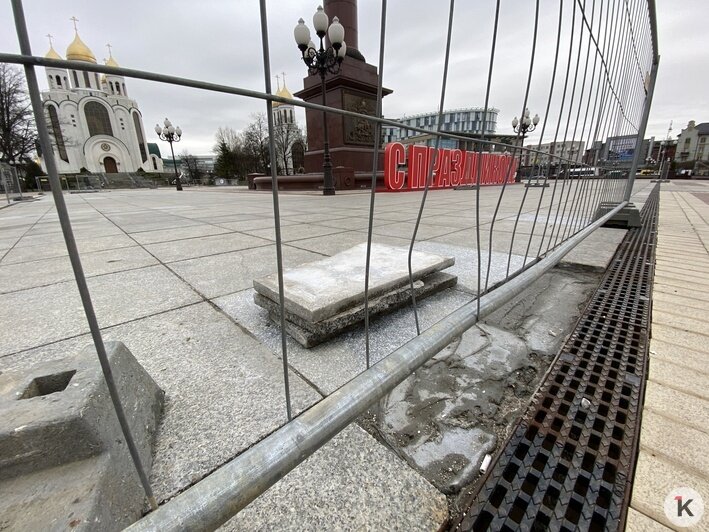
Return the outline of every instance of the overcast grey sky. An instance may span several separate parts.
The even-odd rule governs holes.
[[[25,8],[34,54],[43,55],[48,49],[46,33],[54,35],[55,49],[63,56],[74,35],[70,16],[77,16],[80,36],[100,61],[108,55],[105,43],[111,43],[115,60],[122,66],[206,80],[259,90],[264,89],[258,4],[256,0],[105,1],[26,0]],[[709,79],[709,37],[702,27],[709,18],[708,0],[657,0],[661,63],[647,136],[665,137],[670,120],[674,121],[673,136],[690,120],[709,121],[707,86]],[[395,92],[384,100],[384,115],[397,117],[435,110],[439,101],[448,1],[394,0],[389,2],[383,83]],[[265,111],[265,102],[128,79],[128,91],[139,103],[149,138],[153,125],[167,116],[184,130],[182,148],[197,154],[211,153],[214,132],[220,125],[243,129],[253,113]],[[457,1],[446,108],[483,106],[495,1]],[[500,109],[497,133],[511,133],[510,120],[521,110],[529,62],[534,6],[533,0],[503,0],[498,44],[490,105]],[[301,15],[312,28],[311,18],[318,2],[298,0],[268,1],[272,74],[284,72],[291,92],[301,89],[305,70],[291,33]],[[528,107],[541,115],[546,104],[556,36],[558,0],[541,0],[538,48]],[[380,3],[374,0],[359,0],[359,48],[370,63],[377,64]],[[9,2],[0,3],[0,50],[18,52]],[[571,0],[567,0],[566,16],[571,12]],[[553,110],[549,123],[557,123]],[[585,0],[588,11],[594,0]]]

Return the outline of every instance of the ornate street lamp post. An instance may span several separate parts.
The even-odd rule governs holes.
[[[175,175],[176,190],[179,191],[183,190],[178,172],[173,146],[173,143],[181,141],[182,131],[179,126],[174,127],[168,118],[165,118],[164,122],[164,126],[162,129],[157,123],[154,129],[160,139],[169,143],[173,160]]]
[[[340,67],[346,53],[346,44],[344,40],[344,27],[340,24],[338,17],[334,17],[332,24],[329,24],[329,18],[320,5],[313,17],[313,25],[320,42],[317,48],[311,39],[309,29],[301,18],[294,30],[294,37],[310,75],[319,75],[321,78],[322,104],[326,106],[326,90],[325,77],[327,73],[336,74],[340,71]],[[323,154],[323,170],[324,178],[323,195],[335,195],[335,190],[332,172],[332,165],[329,150],[329,137],[326,112],[323,110],[323,131],[324,135]],[[330,42],[330,46],[326,47],[324,41],[326,34]]]
[[[530,111],[526,108],[520,121],[516,116],[512,121],[512,125],[514,132],[521,135],[519,170],[517,174],[518,182],[521,180],[521,172],[524,140],[525,140],[527,134],[535,130],[540,120],[539,114],[535,114],[533,118],[530,118]]]

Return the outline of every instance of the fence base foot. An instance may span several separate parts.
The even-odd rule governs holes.
[[[6,371],[0,377],[0,453],[3,457],[3,473],[0,477],[2,523],[10,529],[45,530],[54,528],[83,530],[94,529],[122,529],[142,516],[145,498],[110,400],[94,345],[89,345],[77,356],[41,363],[28,369]],[[126,347],[121,342],[106,342],[105,346],[119,393],[145,468],[150,473],[153,441],[163,407],[164,393]]]
[[[640,211],[632,202],[627,205],[607,221],[602,227],[608,227],[628,229],[634,227],[640,227],[641,223],[640,218]],[[602,202],[596,214],[596,219],[600,218],[618,205],[618,203]]]

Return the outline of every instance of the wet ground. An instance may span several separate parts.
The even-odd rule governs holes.
[[[572,268],[556,268],[541,278],[526,292],[465,333],[427,363],[398,387],[361,421],[362,425],[374,434],[448,497],[452,516],[458,511],[458,502],[473,490],[480,475],[480,466],[486,454],[494,455],[506,438],[537,388],[541,379],[573,327],[600,278],[601,274]]]

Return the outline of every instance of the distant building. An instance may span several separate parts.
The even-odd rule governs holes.
[[[592,166],[611,166],[623,169],[629,169],[632,165],[637,142],[637,135],[622,135],[624,136],[609,137],[605,142],[597,141],[586,151],[583,160],[584,163]],[[641,164],[649,157],[654,139],[644,139],[640,148],[640,158],[639,160]]]
[[[696,124],[693,120],[688,123],[687,127],[682,130],[678,138],[676,152],[676,160],[682,162],[690,161],[709,162],[709,139],[709,123],[704,123]]]
[[[654,166],[660,163],[660,162],[671,161],[675,159],[676,151],[678,142],[677,139],[668,139],[659,141],[655,140],[651,145],[648,157],[645,161],[645,165]]]
[[[189,155],[195,162],[197,170],[206,175],[213,175],[216,156],[215,155]],[[175,157],[175,161],[179,170],[186,176],[188,176],[190,172],[186,161],[181,157]],[[162,160],[166,172],[173,171],[174,167],[174,163],[172,158],[167,157]]]
[[[539,145],[532,142],[528,143],[525,148],[539,151],[540,153],[525,151],[523,155],[523,166],[538,165],[557,164],[562,158],[565,162],[569,160],[575,163],[582,164],[583,162],[585,143],[584,141],[559,141],[553,142],[543,143]]]
[[[442,116],[442,131],[459,134],[475,135],[480,136],[483,132],[483,122],[484,108],[464,108],[445,111]],[[383,143],[396,142],[403,142],[416,137],[423,139],[432,147],[435,143],[435,135],[428,136],[417,131],[408,130],[404,127],[399,127],[384,125],[382,127]],[[433,112],[404,117],[397,120],[408,126],[420,128],[433,132],[438,131],[438,112]],[[488,108],[484,132],[486,136],[495,134],[499,109]],[[441,137],[439,148],[458,148],[458,140]]]
[[[141,114],[136,101],[129,97],[124,76],[103,74],[53,67],[45,67],[49,89],[41,93],[51,137],[55,159],[59,173],[79,173],[83,167],[93,173],[135,172],[141,170],[148,172],[162,171],[162,161],[159,156],[150,156]],[[96,64],[96,58],[76,32],[74,39],[66,51],[66,59]],[[50,42],[50,49],[44,57],[54,59],[61,59]],[[109,49],[108,66],[118,66]],[[42,159],[42,167],[46,172],[46,164]]]
[[[148,151],[151,162],[151,172],[160,172],[164,171],[163,163],[161,153],[158,144],[149,142],[147,145],[148,147]]]

